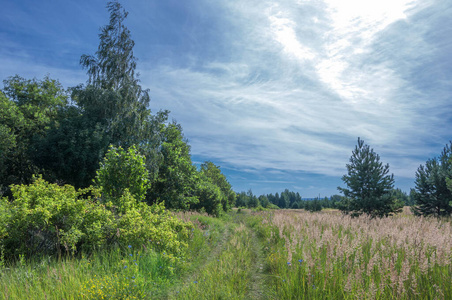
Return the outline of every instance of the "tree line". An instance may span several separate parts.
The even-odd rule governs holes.
[[[299,192],[295,192],[285,189],[282,193],[268,194],[257,196],[253,194],[252,190],[248,190],[248,193],[243,191],[237,194],[236,206],[239,207],[254,208],[263,207],[261,208],[284,209],[304,209],[310,211],[319,211],[327,208],[340,209],[346,202],[346,197],[336,194],[329,197],[317,197],[308,199],[302,198]],[[398,188],[396,188],[391,190],[391,195],[403,203],[404,206],[414,206],[414,200],[412,196]]]

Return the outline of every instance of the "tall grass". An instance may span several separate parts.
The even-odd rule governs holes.
[[[264,233],[268,249],[267,254],[267,270],[270,275],[269,282],[277,299],[452,299],[452,287],[450,280],[452,273],[452,226],[450,222],[404,215],[380,219],[371,219],[365,216],[354,218],[333,213],[312,213],[301,211],[278,211],[271,214],[263,214],[259,226]]]
[[[407,212],[398,216],[381,219],[371,219],[366,217],[350,218],[332,210],[312,214],[301,210],[281,210],[272,212],[233,212],[228,216],[217,218],[191,213],[179,213],[177,217],[193,223],[194,227],[190,235],[189,247],[184,253],[172,254],[145,248],[136,249],[127,246],[77,257],[68,257],[60,259],[47,257],[0,264],[0,299],[452,299],[452,266],[452,224],[447,221],[412,216]]]
[[[117,249],[109,251],[97,252],[88,257],[84,256],[78,258],[68,257],[61,260],[50,257],[19,262],[9,268],[2,270],[0,277],[0,299],[107,299],[141,299],[154,294],[158,294],[171,283],[171,279],[176,276],[174,271],[178,268],[178,261],[173,257],[164,253],[158,253],[151,250],[131,249]]]

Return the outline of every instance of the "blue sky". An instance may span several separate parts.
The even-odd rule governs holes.
[[[150,89],[152,110],[167,109],[182,126],[191,146],[194,163],[209,160],[220,166],[236,191],[252,189],[255,194],[282,192],[285,188],[299,192],[304,197],[327,196],[338,193],[337,186],[344,186],[340,177],[346,173],[346,165],[359,136],[372,147],[395,175],[396,186],[406,191],[413,187],[416,169],[428,159],[437,156],[451,139],[452,105],[452,2],[443,0],[273,0],[221,1],[199,0],[130,0],[121,2],[129,14],[127,25],[136,44],[135,49],[142,86]],[[47,73],[68,88],[86,82],[88,77],[78,64],[81,54],[93,54],[97,50],[99,28],[109,22],[106,1],[0,0],[0,79],[16,74],[28,78],[43,78]]]

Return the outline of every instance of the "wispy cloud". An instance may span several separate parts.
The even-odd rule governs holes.
[[[177,119],[182,122],[196,154],[214,158],[231,165],[248,167],[260,170],[268,168],[296,171],[301,170],[334,176],[344,173],[345,166],[357,137],[361,137],[382,152],[382,156],[400,176],[413,177],[419,162],[419,155],[432,145],[412,141],[415,136],[427,136],[436,122],[430,122],[436,116],[423,116],[429,121],[418,123],[423,111],[417,109],[413,101],[426,102],[409,80],[392,67],[390,60],[372,61],[377,44],[396,22],[406,22],[416,11],[416,3],[412,1],[384,2],[373,8],[356,1],[327,1],[318,7],[300,2],[299,11],[306,7],[322,17],[303,20],[294,13],[293,6],[264,1],[247,5],[240,3],[228,8],[234,11],[235,20],[251,30],[236,38],[241,41],[250,40],[233,62],[205,62],[203,70],[183,69],[166,65],[148,75],[156,106],[169,107]],[[303,43],[306,25],[321,36],[316,43]],[[412,46],[426,47],[423,42],[414,40]],[[262,13],[258,13],[252,8],[255,4]],[[270,62],[266,57],[274,57]]]

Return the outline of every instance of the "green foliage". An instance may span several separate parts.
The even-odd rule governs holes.
[[[431,159],[428,160],[425,165],[421,165],[416,172],[415,189],[412,194],[416,205],[413,211],[417,214],[440,216],[449,216],[452,212],[452,206],[450,202],[452,198],[451,182],[450,179],[452,176],[452,164],[451,159],[452,153],[451,144],[445,146],[440,157]]]
[[[263,195],[259,196],[258,199],[260,204],[263,208],[267,208],[270,204],[270,202],[267,196]]]
[[[149,109],[147,109],[150,99],[148,90],[144,90],[139,84],[138,75],[135,71],[136,67],[136,59],[133,54],[134,42],[131,38],[130,32],[125,25],[125,20],[128,14],[117,1],[107,3],[107,7],[110,14],[109,24],[101,28],[99,47],[95,55],[82,55],[80,62],[87,71],[89,78],[86,88],[82,86],[73,89],[73,97],[90,119],[102,124],[108,134],[111,143],[118,146],[129,147],[134,144],[152,143],[156,133],[152,125],[152,117]]]
[[[236,207],[256,208],[260,205],[258,197],[254,195],[251,189],[247,191],[249,192],[242,192],[237,194],[236,203]]]
[[[173,216],[165,208],[163,203],[157,204],[150,206],[142,202],[132,206],[124,213],[119,214],[115,221],[116,233],[113,237],[112,242],[125,246],[130,244],[136,246],[148,245],[154,249],[161,251],[170,251],[171,253],[178,254],[187,247],[187,240],[189,231],[192,227],[189,223],[185,223]],[[122,202],[136,202],[127,190],[123,197]]]
[[[27,80],[17,75],[4,80],[4,90],[0,94],[0,165],[1,169],[0,174],[0,182],[6,187],[12,184],[18,184],[31,182],[32,175],[39,171],[39,168],[34,160],[33,154],[36,150],[35,140],[44,137],[51,126],[57,126],[60,119],[60,113],[63,107],[67,106],[67,95],[58,81],[46,77],[42,80]]]
[[[344,197],[340,195],[335,194],[330,197],[331,207],[332,208],[337,208],[341,205],[342,201],[345,201],[345,197]]]
[[[348,171],[348,175],[344,175],[342,179],[348,188],[337,187],[348,199],[347,207],[341,207],[343,212],[350,213],[355,216],[363,214],[367,214],[373,217],[382,217],[401,211],[403,204],[397,201],[390,193],[393,188],[394,180],[393,175],[388,175],[389,171],[389,165],[383,165],[380,161],[380,157],[369,146],[364,144],[364,141],[358,138],[358,143],[354,150],[350,159],[350,164],[346,165]]]
[[[201,176],[202,179],[199,181],[196,187],[196,195],[200,202],[191,205],[191,208],[198,210],[204,209],[206,213],[219,217],[223,211],[222,200],[225,197],[219,187],[211,182],[205,177]]]
[[[90,251],[115,245],[147,245],[153,248],[178,253],[187,246],[185,241],[188,237],[188,230],[191,226],[179,220],[164,209],[163,204],[149,206],[142,202],[138,202],[126,188],[117,203],[121,206],[114,205],[110,200],[104,205],[95,200],[100,196],[100,190],[92,188],[77,191],[70,185],[61,186],[50,184],[38,176],[31,185],[16,185],[12,187],[14,200],[10,203],[3,200],[0,204],[0,238],[8,257],[17,257],[21,255],[52,254],[67,252],[74,253],[79,250]]]
[[[96,174],[100,161],[104,156],[109,144],[109,138],[105,133],[105,129],[98,123],[93,122],[76,107],[69,107],[64,111],[65,117],[60,122],[59,126],[54,126],[49,130],[44,138],[37,140],[34,158],[39,167],[45,171],[44,178],[50,181],[61,181],[72,185],[78,188],[88,187],[92,182]]]
[[[12,133],[10,128],[0,123],[0,180],[4,179],[6,175],[6,168],[8,160],[9,155],[12,155],[11,150],[15,148],[16,142],[16,137]],[[0,182],[0,198],[4,188]],[[2,95],[0,91],[0,98]]]
[[[109,2],[107,6],[110,13],[110,23],[101,29],[99,48],[94,56],[83,55],[80,62],[87,71],[89,78],[86,86],[80,85],[70,89],[73,105],[67,105],[63,102],[65,95],[57,83],[53,82],[56,89],[47,83],[49,93],[35,93],[36,87],[24,88],[20,80],[10,80],[11,84],[7,85],[8,94],[20,104],[27,95],[51,95],[50,90],[55,96],[53,102],[40,98],[31,102],[44,104],[51,107],[39,116],[58,111],[58,122],[39,122],[45,125],[45,133],[38,136],[26,134],[29,139],[33,136],[33,145],[25,144],[24,151],[9,151],[18,157],[10,157],[21,166],[15,166],[13,170],[23,170],[28,167],[24,175],[18,176],[16,180],[11,179],[6,183],[26,183],[21,178],[40,172],[46,180],[68,183],[78,188],[88,187],[92,182],[101,161],[108,149],[109,145],[121,146],[126,149],[135,144],[138,151],[146,157],[146,166],[152,178],[156,176],[161,159],[159,151],[160,142],[160,129],[167,118],[169,112],[160,112],[153,116],[148,108],[149,92],[140,86],[136,71],[136,60],[133,54],[134,43],[128,30],[125,26],[126,13],[118,2]],[[31,86],[33,82],[21,80]],[[15,173],[9,170],[10,177]],[[27,154],[32,154],[29,160]]]
[[[139,201],[144,201],[147,191],[150,187],[149,176],[145,163],[145,157],[139,154],[135,146],[130,147],[127,151],[120,147],[111,146],[99,168],[95,181],[96,185],[100,188],[106,201],[112,201],[114,205],[121,206],[117,201],[124,195],[126,188],[132,197]]]
[[[168,112],[164,111],[153,115],[149,109],[149,91],[142,88],[136,72],[136,59],[133,53],[134,42],[125,24],[127,13],[116,0],[107,4],[110,15],[109,24],[101,28],[99,47],[94,55],[82,55],[80,63],[87,71],[88,79],[86,84],[70,88],[67,93],[58,82],[46,76],[43,81],[25,79],[18,76],[12,77],[5,81],[5,88],[0,94],[0,185],[0,196],[9,184],[29,184],[33,174],[41,174],[46,181],[70,184],[76,189],[89,187],[96,176],[96,183],[101,189],[103,202],[118,220],[118,214],[125,214],[139,208],[136,204],[145,198],[149,204],[164,202],[168,208],[184,210],[197,207],[215,215],[230,210],[234,204],[236,195],[219,168],[212,163],[204,163],[199,173],[191,160],[189,146],[183,136],[181,126],[175,123],[167,124]],[[82,238],[74,238],[73,244],[83,243]],[[70,91],[72,102],[67,102]],[[99,164],[106,153],[105,162]],[[107,153],[110,144],[113,148]],[[74,236],[80,234],[74,230]],[[68,200],[74,195],[67,195]]]
[[[98,237],[106,237],[105,231],[112,222],[111,213],[97,205],[89,198],[79,199],[87,193],[97,194],[97,190],[83,190],[77,191],[71,186],[59,186],[55,184],[51,184],[38,177],[31,185],[16,185],[12,186],[14,201],[9,204],[7,220],[7,233],[4,243],[5,249],[9,255],[15,256],[22,255],[61,253],[62,248],[74,253],[80,245],[95,247],[103,243]]]
[[[404,193],[401,189],[397,188],[398,189],[393,189],[391,192],[394,197],[400,202],[404,204],[406,206],[413,206],[414,204],[414,199],[409,195],[405,192]]]
[[[221,193],[221,201],[222,209],[226,212],[231,210],[235,203],[236,199],[236,195],[232,188],[230,184],[227,180],[225,175],[221,171],[219,166],[217,166],[211,162],[206,162],[201,164],[201,168],[200,173],[206,176],[208,180],[219,188]]]
[[[316,199],[308,201],[305,201],[305,209],[311,212],[315,212],[323,210],[322,209],[321,201],[317,198]]]
[[[279,207],[278,206],[271,203],[265,208],[272,209],[279,209]]]
[[[67,95],[60,83],[56,80],[51,79],[47,76],[42,80],[33,79],[29,81],[17,75],[4,80],[4,93],[14,103],[18,106],[26,122],[25,134],[29,136],[33,134],[42,134],[49,129],[49,125],[58,120],[60,110],[67,105]]]
[[[7,237],[7,233],[9,216],[9,209],[10,211],[9,203],[7,199],[8,198],[0,198],[0,251],[3,251],[3,240]]]
[[[247,207],[248,202],[248,198],[246,194],[247,193],[243,191],[239,193],[237,193],[236,200],[236,207],[240,207],[239,208],[243,207]]]
[[[152,184],[152,188],[149,194],[148,202],[160,202],[164,201],[167,208],[176,209],[188,209],[191,205],[196,204],[198,200],[195,194],[195,183],[198,176],[196,168],[192,163],[190,153],[190,147],[184,139],[181,126],[175,123],[171,123],[161,129],[162,140],[161,149],[161,153],[163,157],[159,166],[158,176]]]
[[[131,38],[130,32],[124,24],[128,14],[117,1],[113,1],[107,3],[107,8],[110,13],[110,19],[109,24],[101,28],[100,39],[100,43],[95,56],[87,55],[82,56],[80,62],[83,67],[87,68],[89,77],[89,83],[107,89],[116,90],[130,85],[135,80],[136,59],[133,54],[134,41]]]
[[[276,193],[275,195],[271,194],[269,194],[266,196],[271,203],[278,206],[280,208],[291,208],[294,203],[298,203],[297,204],[299,207],[302,200],[301,196],[298,192],[296,193],[287,189],[286,189],[280,194]]]
[[[83,55],[80,62],[87,71],[89,78],[86,86],[81,85],[71,88],[71,97],[76,105],[63,109],[63,117],[58,126],[51,126],[50,130],[47,135],[39,140],[35,154],[40,167],[45,170],[44,177],[52,181],[57,180],[69,183],[77,187],[86,187],[90,185],[101,160],[108,149],[109,145],[121,146],[126,149],[135,144],[138,151],[146,157],[146,165],[151,177],[156,175],[161,158],[159,153],[161,124],[167,119],[167,112],[160,112],[153,116],[148,108],[149,96],[148,90],[142,89],[135,71],[137,61],[133,55],[133,48],[134,44],[129,31],[125,26],[126,13],[118,2],[109,2],[107,6],[110,13],[110,23],[101,29],[99,48],[94,56]]]

